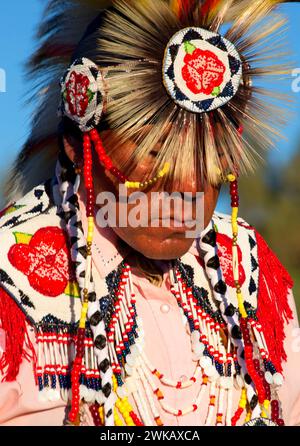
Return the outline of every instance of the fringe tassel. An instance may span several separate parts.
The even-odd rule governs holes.
[[[258,310],[257,314],[259,322],[262,326],[271,359],[278,372],[282,372],[282,361],[286,361],[287,357],[284,347],[285,332],[284,331],[286,323],[293,319],[293,315],[288,303],[288,292],[293,286],[293,280],[275,255],[260,234],[256,231],[256,238],[258,246],[258,255],[260,271],[259,279],[258,302]]]
[[[10,295],[0,288],[0,318],[1,328],[5,334],[5,346],[4,351],[0,359],[0,370],[3,376],[2,382],[6,381],[11,382],[15,380],[19,372],[20,366],[24,359],[29,362],[33,360],[34,364],[36,363],[36,353],[33,344],[31,343],[26,324],[26,316],[17,305]]]
[[[45,325],[40,328],[37,336],[38,350],[37,377],[37,381],[40,393],[39,397],[41,401],[56,401],[61,397],[65,402],[69,401],[71,397],[70,393],[71,387],[71,366],[75,357],[75,347],[77,338],[73,328],[55,328]],[[100,374],[96,366],[96,361],[91,334],[88,330],[85,339],[85,351],[80,376],[80,397],[88,403],[103,403],[103,395],[101,389],[101,385]]]

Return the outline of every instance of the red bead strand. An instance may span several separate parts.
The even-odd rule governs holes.
[[[244,347],[245,353],[245,359],[248,373],[255,385],[259,402],[262,405],[266,399],[266,394],[264,386],[262,381],[260,377],[255,368],[255,362],[253,359],[253,346],[251,341],[250,332],[247,325],[247,320],[241,317],[240,325],[243,337],[245,348]]]
[[[126,176],[116,167],[114,166],[112,161],[108,155],[107,155],[103,146],[103,144],[99,134],[96,129],[94,129],[89,132],[89,135],[94,144],[95,149],[98,156],[99,161],[104,167],[106,169],[112,173],[118,180],[119,182],[124,184],[127,180]]]
[[[99,413],[99,409],[100,407],[98,403],[97,403],[90,406],[89,409],[91,413],[94,423],[95,426],[102,426],[102,424]]]
[[[84,160],[83,174],[87,197],[86,209],[86,213],[87,217],[94,217],[94,212],[95,196],[93,183],[92,160],[92,150],[91,141],[88,134],[84,134],[83,152]]]
[[[78,417],[80,405],[80,378],[85,350],[85,328],[79,328],[77,333],[76,348],[76,355],[71,374],[72,396],[71,409],[69,415],[70,422],[75,423]],[[83,151],[84,166],[83,167],[83,174],[87,197],[86,208],[86,214],[88,218],[94,216],[94,207],[95,199],[92,170],[92,145],[88,134],[84,134]]]
[[[80,378],[83,360],[83,358],[85,351],[85,347],[84,343],[85,337],[85,328],[79,328],[77,333],[76,352],[76,357],[74,361],[72,370],[71,374],[72,392],[72,398],[71,409],[69,415],[69,420],[74,423],[76,420],[79,412],[80,402]]]
[[[230,183],[231,206],[233,207],[239,207],[239,200],[238,185],[238,181],[236,180]]]

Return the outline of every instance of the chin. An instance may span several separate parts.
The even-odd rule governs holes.
[[[173,260],[181,257],[188,252],[194,240],[185,238],[183,239],[178,239],[170,238],[163,241],[152,239],[148,244],[142,244],[138,243],[138,246],[135,246],[135,249],[146,257],[150,259],[157,260]]]

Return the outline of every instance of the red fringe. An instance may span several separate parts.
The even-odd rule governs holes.
[[[15,302],[11,296],[0,287],[0,320],[1,328],[4,332],[5,336],[5,341],[4,352],[0,358],[0,371],[3,376],[2,382],[3,381],[11,382],[15,380],[19,372],[20,366],[23,360],[32,361],[36,364],[36,353],[33,344],[31,343],[27,329],[26,319],[25,315]]]
[[[271,359],[278,372],[282,372],[282,362],[287,360],[287,356],[284,348],[285,330],[285,324],[294,318],[288,303],[288,292],[293,286],[293,280],[275,255],[260,234],[256,230],[256,238],[258,246],[258,255],[260,272],[259,277],[258,300],[258,310],[257,315],[265,336]]]

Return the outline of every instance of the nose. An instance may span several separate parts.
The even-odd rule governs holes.
[[[164,190],[169,193],[176,192],[178,192],[182,194],[188,193],[192,195],[194,197],[196,197],[197,192],[201,192],[202,190],[199,178],[198,179],[195,173],[187,177],[180,179],[173,179],[171,178],[166,180],[166,182],[164,186]]]

